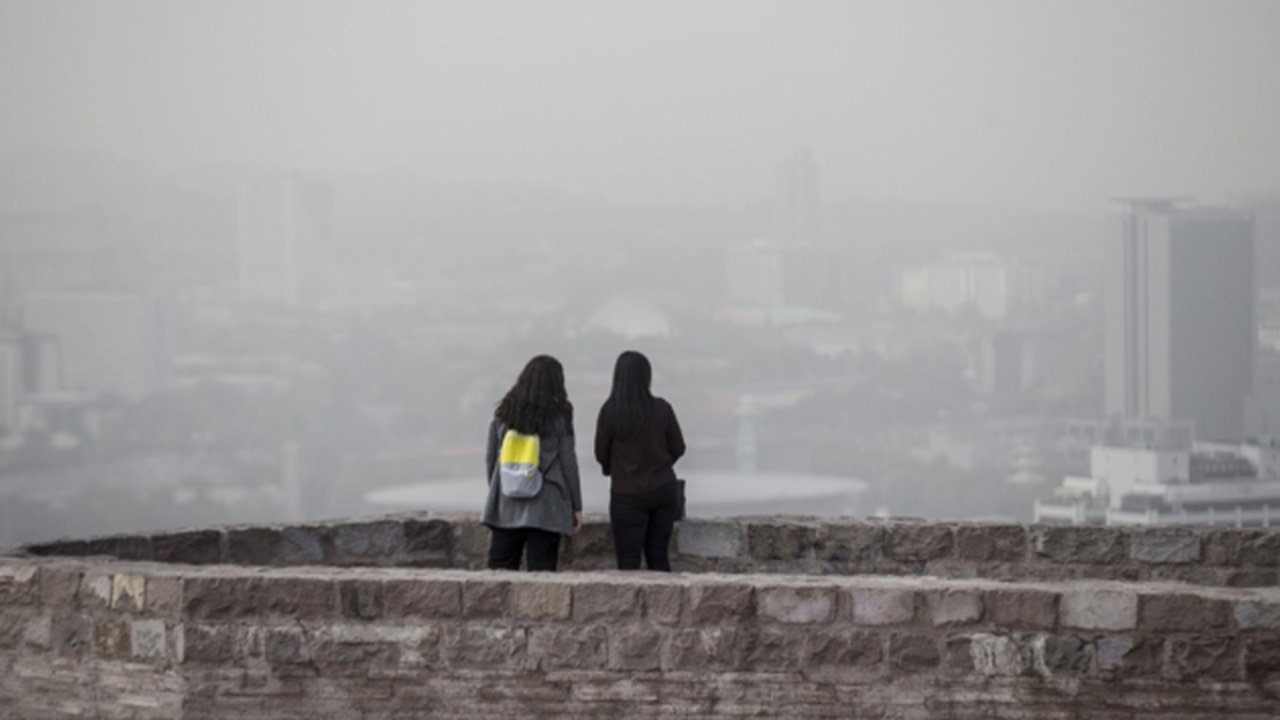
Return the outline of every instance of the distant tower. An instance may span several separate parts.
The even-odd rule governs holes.
[[[1240,440],[1244,432],[1244,404],[1253,384],[1256,331],[1254,323],[1253,215],[1235,210],[1180,207],[1178,199],[1128,199],[1121,238],[1108,244],[1106,306],[1106,408],[1109,415],[1126,419],[1192,419],[1199,437],[1211,440]]]
[[[812,242],[818,239],[819,209],[817,168],[807,147],[796,147],[791,157],[777,164],[776,177],[777,181],[774,210],[775,233],[776,239],[785,244],[795,244]]]

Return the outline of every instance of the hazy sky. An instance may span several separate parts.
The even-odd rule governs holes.
[[[0,152],[31,146],[100,150],[164,163],[257,163],[313,170],[412,168],[435,180],[542,182],[592,196],[649,201],[743,201],[769,193],[774,163],[798,142],[808,144],[819,162],[824,199],[896,198],[1092,209],[1110,195],[1171,193],[1219,198],[1235,192],[1280,190],[1280,2],[1127,0],[872,2],[438,2],[300,1],[294,2],[77,2],[0,0]]]

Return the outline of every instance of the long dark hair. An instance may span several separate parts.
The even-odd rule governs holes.
[[[652,372],[650,363],[644,355],[635,351],[625,351],[618,358],[615,365],[611,392],[602,409],[602,415],[616,437],[624,439],[636,436],[646,427],[653,407],[653,396],[650,389]]]
[[[571,432],[573,408],[567,397],[563,367],[559,361],[549,355],[540,355],[531,359],[525,366],[514,385],[497,405],[494,416],[509,428],[513,428],[522,433],[537,435],[546,434],[554,430],[556,421],[563,417]]]

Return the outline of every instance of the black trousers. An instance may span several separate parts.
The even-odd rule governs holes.
[[[618,568],[624,570],[640,569],[642,552],[648,569],[670,572],[669,548],[678,509],[677,484],[672,482],[652,490],[633,494],[611,493],[609,512],[614,537]]]
[[[489,569],[500,569],[519,570],[527,549],[526,568],[530,571],[553,571],[557,570],[558,552],[561,534],[534,528],[501,528],[491,527],[491,540],[488,563]]]

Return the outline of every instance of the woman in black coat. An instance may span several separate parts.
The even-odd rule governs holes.
[[[640,569],[642,553],[650,570],[670,571],[669,546],[679,508],[679,500],[674,463],[687,451],[681,429],[671,405],[650,392],[651,366],[646,357],[634,350],[620,354],[615,365],[611,394],[602,407],[597,422],[594,449],[604,475],[611,477],[610,514],[619,570]]]

